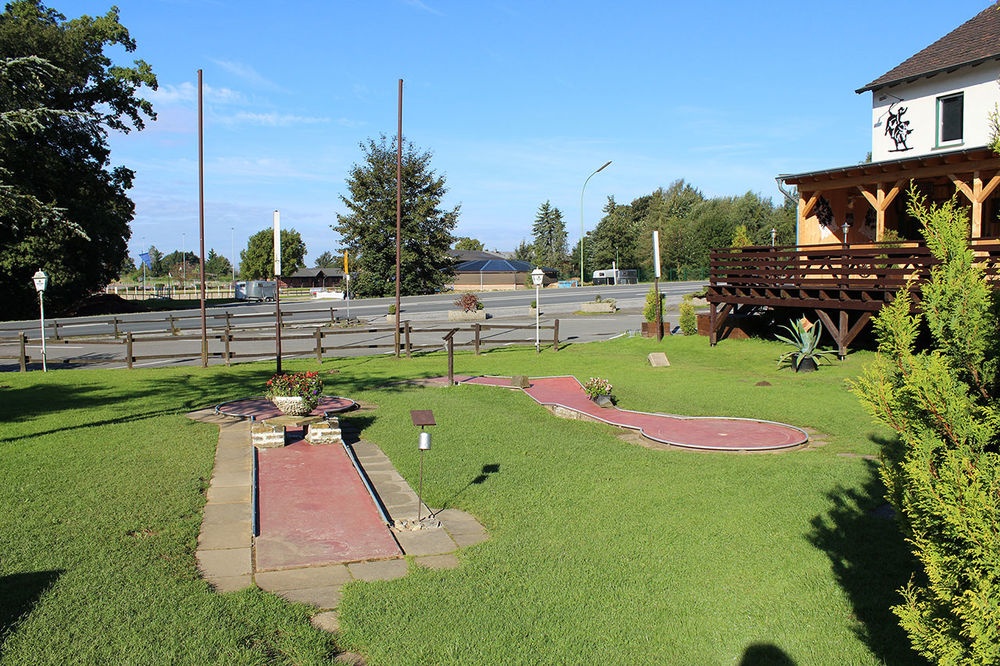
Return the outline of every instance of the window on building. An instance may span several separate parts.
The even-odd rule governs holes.
[[[964,95],[961,93],[938,98],[938,145],[960,142],[963,140]]]

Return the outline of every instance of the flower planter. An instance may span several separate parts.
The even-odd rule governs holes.
[[[590,313],[614,313],[616,310],[616,304],[612,301],[601,301],[599,302],[588,302],[580,304],[580,311]]]
[[[656,337],[656,322],[644,322],[641,323],[641,333],[642,337]],[[665,321],[663,323],[663,332],[665,336],[670,335],[671,326],[669,322]]]
[[[313,408],[300,396],[276,396],[270,399],[283,414],[294,416],[303,416],[309,414]]]
[[[487,319],[487,314],[485,310],[468,311],[458,310],[448,310],[448,321],[483,321]]]
[[[812,372],[817,371],[818,367],[815,359],[808,357],[803,358],[796,368],[796,372]]]
[[[614,406],[613,398],[609,395],[599,395],[591,399],[600,407],[605,408],[609,408]]]

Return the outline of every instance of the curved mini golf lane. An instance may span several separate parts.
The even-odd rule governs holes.
[[[719,417],[693,417],[623,410],[616,407],[602,408],[587,397],[580,382],[573,376],[532,378],[524,391],[537,402],[545,406],[573,411],[592,419],[620,427],[636,430],[650,440],[682,448],[719,451],[763,451],[783,449],[803,445],[808,442],[808,434],[802,429],[776,422],[751,419]],[[462,383],[510,387],[510,377],[477,377],[462,380]]]

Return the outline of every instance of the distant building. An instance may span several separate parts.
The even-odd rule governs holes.
[[[342,269],[336,268],[302,268],[291,275],[282,277],[282,286],[294,287],[313,288],[340,289],[344,281],[344,273]]]
[[[527,288],[531,283],[530,274],[536,267],[529,262],[495,257],[495,253],[491,253],[495,258],[484,258],[462,261],[454,266],[454,281],[452,285],[455,291],[484,290],[513,290]],[[557,280],[557,272],[554,268],[541,267],[545,275],[543,286]]]

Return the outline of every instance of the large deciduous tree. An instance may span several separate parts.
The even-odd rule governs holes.
[[[997,403],[1000,338],[997,322],[997,296],[967,243],[969,228],[967,213],[954,199],[940,206],[927,206],[924,198],[911,186],[908,210],[922,225],[929,250],[940,263],[931,268],[931,279],[921,287],[922,297],[915,314],[909,288],[905,288],[877,315],[878,356],[853,387],[867,409],[899,436],[885,447],[881,476],[904,533],[921,567],[902,591],[904,601],[893,609],[916,650],[937,664],[1000,664],[1000,414]],[[925,323],[932,342],[930,350],[918,350],[918,336]]]
[[[157,81],[149,65],[138,59],[130,66],[115,65],[104,52],[106,47],[121,47],[132,53],[137,46],[119,19],[117,8],[98,18],[84,16],[72,20],[34,0],[14,0],[0,16],[0,286],[5,296],[6,317],[32,316],[38,305],[30,277],[40,267],[52,277],[45,299],[55,312],[83,294],[99,289],[117,276],[126,256],[134,205],[127,195],[135,174],[124,166],[111,166],[108,133],[143,129],[145,121],[156,117],[149,102],[138,95],[141,85],[156,89]]]
[[[351,283],[358,297],[375,297],[395,295],[396,227],[396,178],[397,156],[396,145],[383,134],[378,141],[371,139],[360,144],[364,157],[362,162],[353,166],[347,179],[348,194],[340,197],[349,212],[337,215],[337,223],[331,227],[340,235],[343,246],[354,257],[357,276]],[[400,294],[407,295],[432,293],[443,286],[451,274],[452,260],[448,253],[454,240],[452,233],[459,216],[459,205],[451,210],[443,210],[440,203],[447,191],[444,177],[436,175],[430,165],[432,153],[418,151],[410,142],[404,141],[402,155]]]
[[[266,228],[254,234],[249,238],[247,248],[240,253],[240,277],[248,280],[272,278],[274,274],[274,243],[273,228]],[[283,276],[289,276],[305,265],[304,258],[307,252],[306,247],[299,233],[293,228],[282,228],[280,232],[281,252],[281,270]]]

